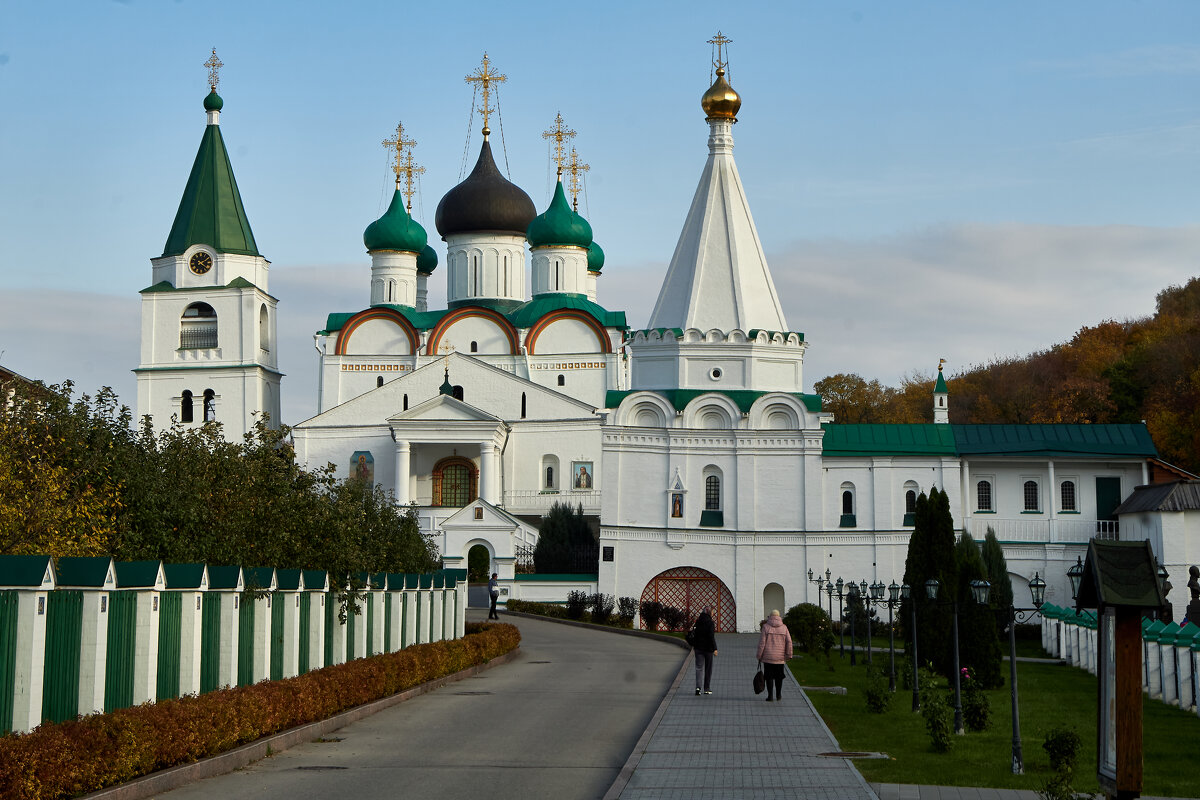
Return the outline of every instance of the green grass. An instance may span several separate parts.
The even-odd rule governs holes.
[[[801,685],[847,687],[847,696],[811,693],[810,698],[844,750],[886,752],[889,760],[859,760],[854,763],[868,781],[875,782],[1037,790],[1052,777],[1047,754],[1041,746],[1046,732],[1060,723],[1074,728],[1082,740],[1074,781],[1076,791],[1099,792],[1095,776],[1097,678],[1082,670],[1053,664],[1018,663],[1022,738],[1025,775],[1011,774],[1011,704],[1008,686],[987,692],[991,710],[991,726],[984,732],[955,737],[952,750],[945,754],[934,753],[921,715],[911,713],[911,691],[898,687],[888,711],[883,715],[868,713],[864,697],[866,666],[849,667],[849,658],[839,659],[834,647],[831,672],[821,657],[801,653],[790,665]],[[1178,797],[1200,797],[1200,769],[1194,768],[1196,743],[1200,740],[1200,716],[1146,698],[1143,707],[1144,794]],[[886,656],[875,665],[887,669]]]

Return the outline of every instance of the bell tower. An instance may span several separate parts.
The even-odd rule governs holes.
[[[225,437],[234,442],[252,428],[258,415],[267,414],[272,427],[278,427],[280,408],[276,310],[277,300],[268,293],[269,262],[259,254],[241,199],[218,123],[224,101],[217,92],[220,63],[214,51],[204,66],[208,68],[210,92],[203,101],[208,122],[162,255],[152,259],[152,284],[141,292],[141,355],[137,373],[139,417],[150,415],[156,430],[167,429],[175,422],[186,427],[212,421],[221,423]]]

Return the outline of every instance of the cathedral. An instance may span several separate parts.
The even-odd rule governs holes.
[[[439,246],[410,214],[415,162],[402,125],[385,145],[394,149],[395,192],[387,211],[363,231],[365,308],[330,311],[316,334],[320,363],[317,415],[292,427],[296,456],[310,468],[336,464],[341,474],[375,482],[415,509],[423,530],[434,536],[447,567],[465,566],[471,548],[484,547],[512,598],[538,596],[515,566],[537,541],[537,521],[556,501],[578,506],[599,525],[599,559],[580,587],[690,609],[710,605],[720,631],[753,630],[767,612],[805,602],[831,604],[820,579],[900,583],[917,496],[935,487],[948,493],[956,526],[980,539],[992,528],[1003,542],[1017,598],[1036,572],[1049,582],[1046,599],[1063,605],[1070,594],[1065,572],[1093,537],[1118,538],[1117,506],[1162,467],[1145,425],[961,425],[949,423],[949,392],[940,372],[930,400],[930,424],[837,425],[816,395],[804,392],[803,363],[808,341],[785,318],[735,161],[733,133],[742,99],[729,83],[718,33],[714,80],[698,104],[707,133],[705,160],[698,123],[694,143],[700,178],[647,328],[634,330],[603,292],[604,253],[576,205],[581,169],[560,115],[549,132],[560,181],[544,210],[497,168],[490,143],[491,97],[503,79],[486,58],[469,79],[482,97],[482,138],[471,174],[441,197],[434,219]],[[152,285],[143,290],[138,409],[160,427],[219,420],[230,439],[245,433],[262,411],[278,421],[280,381],[275,344],[276,299],[268,293],[269,263],[258,252],[222,138],[214,52],[204,134],[163,253],[152,261]],[[446,279],[446,308],[428,308],[429,280]]]

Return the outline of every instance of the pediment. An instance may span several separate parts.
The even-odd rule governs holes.
[[[500,423],[501,419],[447,395],[439,395],[438,397],[427,401],[415,407],[388,418],[388,422],[397,423],[408,421],[466,421]]]
[[[440,527],[444,529],[467,530],[475,529],[484,530],[502,529],[512,531],[523,529],[536,536],[536,529],[512,515],[484,500],[477,498],[441,522]]]

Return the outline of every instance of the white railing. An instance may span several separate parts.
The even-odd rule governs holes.
[[[584,513],[599,514],[601,504],[601,491],[594,490],[564,490],[560,491],[512,490],[504,493],[505,509],[511,513],[545,513],[556,502],[567,504],[571,506],[582,505]]]
[[[990,527],[1001,541],[1043,543],[1085,543],[1094,538],[1105,540],[1117,540],[1119,536],[1118,522],[1106,520],[1070,519],[1065,518],[1026,520],[1018,519],[998,519],[982,516],[969,517],[968,529],[975,538],[982,538]]]

